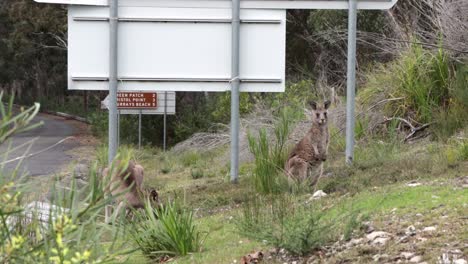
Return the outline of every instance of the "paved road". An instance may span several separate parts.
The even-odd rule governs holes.
[[[11,140],[12,144],[10,150],[25,143],[33,141],[29,153],[34,153],[39,152],[55,144],[65,138],[79,133],[79,129],[75,126],[73,122],[53,116],[44,114],[39,114],[32,122],[38,122],[43,121],[44,125],[30,131],[15,135]],[[50,175],[59,172],[60,168],[66,164],[72,161],[72,157],[66,152],[72,149],[78,145],[77,140],[67,140],[62,143],[44,152],[22,160],[19,169],[19,173],[26,173],[31,176]],[[24,156],[29,145],[20,148],[11,152],[7,153],[9,143],[7,140],[0,148],[0,164],[6,160],[11,160],[18,157]],[[7,173],[13,171],[20,161],[15,161],[6,164],[4,169]],[[5,158],[6,154],[9,156]]]

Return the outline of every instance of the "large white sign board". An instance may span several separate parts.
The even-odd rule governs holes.
[[[132,91],[229,91],[231,87],[231,0],[119,0],[118,77],[118,89]],[[348,0],[241,0],[240,57],[240,90],[244,92],[283,92],[285,87],[286,9],[347,9],[349,5]],[[68,88],[72,90],[108,90],[109,64],[109,45],[108,0],[34,0],[38,2],[64,4],[69,4],[68,26]],[[392,7],[398,0],[358,0],[358,9],[387,9]]]
[[[230,9],[125,7],[119,9],[119,63],[118,68],[119,90],[162,91],[230,91],[231,69],[231,38]],[[240,77],[241,81],[241,91],[258,92],[283,92],[285,85],[285,57],[286,15],[285,10],[242,10],[241,15]],[[107,7],[69,6],[68,88],[74,90],[107,90],[109,70],[109,37],[107,17],[109,12]]]

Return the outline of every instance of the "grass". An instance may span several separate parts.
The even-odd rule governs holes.
[[[249,149],[253,154],[255,158],[253,176],[253,184],[255,187],[256,191],[264,194],[277,193],[284,191],[284,187],[288,185],[283,176],[284,172],[284,165],[287,159],[288,151],[286,144],[289,135],[295,122],[299,116],[295,111],[290,108],[286,108],[281,111],[279,121],[278,119],[274,127],[274,132],[275,138],[273,139],[268,138],[267,131],[264,129],[260,130],[258,137],[256,137],[251,134],[248,135],[249,145]]]
[[[339,226],[335,226],[332,238],[313,236],[319,240],[319,245],[332,243],[342,237],[347,238],[362,236],[359,226],[364,219],[370,219],[383,230],[387,228],[385,224],[392,210],[397,207],[395,216],[413,219],[417,213],[427,214],[422,225],[433,225],[434,214],[433,209],[443,203],[446,210],[451,212],[447,221],[455,224],[454,232],[461,232],[457,223],[466,202],[467,196],[463,190],[453,187],[452,182],[454,178],[464,175],[468,168],[465,157],[466,145],[465,141],[433,142],[423,142],[411,145],[401,144],[398,136],[367,139],[360,141],[357,147],[355,165],[350,167],[344,165],[339,146],[331,150],[330,158],[327,162],[325,172],[332,175],[319,180],[319,188],[330,194],[327,198],[314,202],[317,209],[324,212],[320,221],[343,219]],[[183,257],[174,259],[174,263],[231,263],[246,254],[256,250],[268,251],[275,244],[288,248],[287,244],[262,242],[262,236],[239,234],[238,225],[243,206],[249,202],[255,191],[251,178],[255,170],[255,164],[242,165],[239,185],[230,185],[225,164],[215,162],[226,149],[219,149],[206,153],[200,153],[196,163],[189,167],[176,157],[180,154],[154,152],[150,155],[150,150],[136,151],[136,156],[144,157],[141,161],[148,170],[147,177],[150,185],[159,189],[163,197],[178,200],[185,208],[196,208],[195,221],[201,231],[209,232],[202,251]],[[213,176],[193,180],[191,171],[202,168]],[[308,195],[303,193],[294,195],[296,200],[290,204],[298,205],[308,199]],[[411,188],[405,184],[415,179],[424,185]],[[446,151],[454,151],[457,155],[452,164],[447,157]],[[449,236],[443,236],[436,241],[447,241],[457,235],[453,233]],[[404,222],[391,228],[404,229],[410,223]],[[172,167],[170,173],[163,173],[160,169],[168,166]],[[357,249],[345,257],[356,258]],[[298,229],[293,219],[289,228]],[[397,254],[396,246],[387,251]],[[288,244],[295,245],[292,238]],[[159,162],[155,163],[154,153]],[[372,255],[363,255],[371,259]],[[439,197],[433,200],[433,195]]]
[[[178,256],[185,256],[190,253],[199,252],[201,249],[206,236],[201,233],[194,224],[193,217],[193,211],[180,208],[176,202],[169,202],[156,209],[148,205],[143,212],[137,212],[135,221],[131,232],[133,239],[146,257],[152,260],[158,259],[162,261],[171,257]]]

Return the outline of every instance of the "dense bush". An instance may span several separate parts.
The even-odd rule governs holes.
[[[468,93],[466,86],[468,79],[468,71],[466,66],[450,59],[446,51],[441,48],[434,52],[424,49],[419,44],[413,44],[410,49],[402,53],[399,59],[385,65],[381,65],[377,72],[369,75],[366,87],[360,94],[360,98],[363,103],[370,105],[382,99],[390,99],[385,106],[385,112],[387,116],[405,118],[417,124],[430,123],[433,132],[439,138],[447,138],[468,123],[468,119],[464,113],[468,112],[468,107],[467,103]]]

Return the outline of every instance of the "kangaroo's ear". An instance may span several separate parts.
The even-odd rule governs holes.
[[[313,110],[316,110],[317,108],[317,103],[314,101],[310,101],[309,104]]]
[[[330,100],[326,100],[324,103],[325,110],[326,109],[328,109],[330,107],[331,103],[331,101]]]

